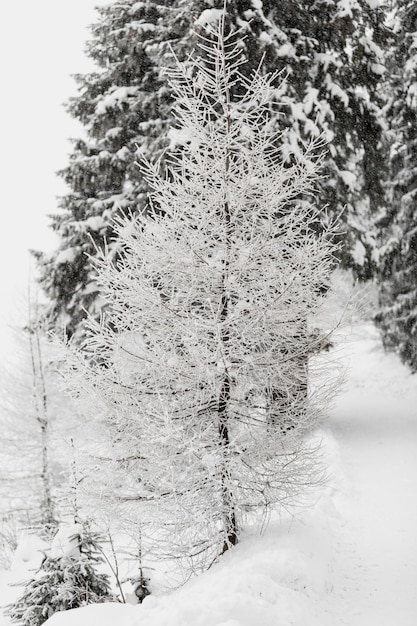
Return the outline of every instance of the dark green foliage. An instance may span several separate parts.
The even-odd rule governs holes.
[[[291,53],[285,61],[289,79],[287,94],[291,115],[287,116],[291,143],[321,133],[328,144],[328,153],[324,163],[324,178],[320,184],[319,201],[328,206],[329,214],[341,216],[342,262],[345,267],[352,267],[360,278],[366,278],[372,273],[375,238],[369,227],[373,212],[379,207],[383,193],[381,182],[383,175],[384,128],[381,110],[383,101],[378,91],[384,72],[384,46],[388,35],[383,25],[384,16],[379,9],[371,9],[366,1],[344,3],[332,1],[317,0],[312,2],[271,3],[274,21],[281,24],[288,38],[284,45],[290,46]]]
[[[147,199],[147,187],[137,163],[142,157],[152,160],[162,157],[165,147],[175,148],[179,138],[172,131],[172,96],[161,67],[174,64],[171,47],[181,61],[196,47],[195,31],[207,34],[209,23],[223,7],[223,0],[153,0],[146,2],[123,0],[98,9],[99,21],[92,29],[92,38],[88,45],[88,54],[97,64],[97,72],[76,76],[80,94],[69,102],[69,112],[85,126],[86,138],[75,141],[69,165],[61,174],[70,187],[70,192],[60,200],[60,213],[52,217],[52,226],[60,238],[59,249],[50,256],[38,253],[41,283],[50,299],[52,320],[66,324],[68,334],[82,334],[80,323],[88,311],[94,318],[99,316],[105,304],[99,296],[95,277],[88,255],[95,257],[106,241],[112,254],[118,255],[119,250],[111,222],[121,211],[133,215],[144,210]],[[281,109],[275,124],[286,131],[282,137],[282,156],[289,163],[300,149],[302,142],[321,134],[328,145],[318,200],[333,216],[342,213],[341,239],[345,244],[342,253],[343,262],[363,277],[371,273],[374,238],[369,228],[370,216],[381,196],[382,141],[381,104],[378,89],[384,71],[383,46],[386,37],[381,9],[371,9],[366,0],[352,0],[341,3],[335,0],[281,0],[229,0],[227,4],[227,29],[241,30],[246,39],[242,45],[247,62],[242,71],[248,75],[263,61],[265,71],[282,70],[283,79],[289,77],[275,93]]]
[[[61,556],[46,556],[32,580],[26,584],[23,594],[12,606],[8,607],[8,614],[12,621],[27,626],[40,626],[54,613],[84,606],[89,604],[116,601],[110,590],[109,577],[105,574],[99,573],[97,569],[103,562],[98,546],[98,536],[86,530],[73,536],[68,550]]]
[[[388,112],[392,135],[392,147],[390,163],[390,183],[388,191],[388,207],[379,221],[380,233],[383,244],[380,265],[380,310],[375,318],[382,330],[385,346],[398,352],[403,362],[408,364],[413,371],[417,371],[417,195],[417,52],[415,44],[417,31],[417,7],[415,3],[408,0],[399,2],[396,20],[396,45],[391,59],[392,69],[392,98]]]

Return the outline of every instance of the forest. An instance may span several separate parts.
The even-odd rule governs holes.
[[[58,174],[67,185],[49,222],[58,243],[54,251],[33,250],[41,298],[29,296],[26,323],[18,329],[19,365],[5,373],[0,412],[3,436],[0,463],[0,625],[119,626],[338,626],[412,626],[417,614],[417,599],[411,582],[417,573],[416,500],[417,230],[415,155],[417,132],[417,4],[409,0],[114,0],[98,7],[85,49],[96,70],[75,76],[78,93],[66,102],[67,114],[82,123],[82,134],[73,140],[67,166]]]

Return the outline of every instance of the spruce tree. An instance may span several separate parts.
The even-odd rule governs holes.
[[[398,5],[395,24],[396,36],[396,44],[392,60],[392,96],[389,114],[393,142],[390,163],[390,181],[386,211],[379,221],[379,227],[383,244],[380,265],[380,310],[375,319],[382,329],[385,346],[398,352],[402,360],[410,366],[413,372],[417,370],[417,215],[416,207],[417,189],[417,102],[416,94],[417,76],[417,51],[416,47],[417,25],[417,5],[409,0],[402,0]]]
[[[70,192],[60,200],[60,212],[52,218],[52,226],[60,238],[59,248],[50,256],[38,253],[41,281],[51,301],[52,318],[66,324],[69,336],[79,329],[86,311],[98,318],[104,304],[98,294],[95,271],[91,260],[104,245],[117,257],[120,247],[112,220],[123,212],[133,217],[144,210],[148,187],[136,163],[139,158],[161,158],[166,147],[174,148],[178,139],[172,131],[172,94],[160,70],[174,63],[171,47],[180,60],[184,60],[196,44],[194,32],[204,33],[223,9],[224,0],[122,0],[99,9],[99,21],[92,29],[92,38],[86,51],[97,64],[98,72],[77,76],[79,95],[69,102],[69,112],[85,126],[86,137],[75,142],[69,165],[61,174],[70,187]],[[354,267],[361,276],[370,273],[373,241],[368,222],[369,213],[379,201],[381,160],[379,154],[382,132],[378,86],[384,71],[382,47],[385,36],[381,9],[372,7],[364,0],[339,1],[284,0],[278,3],[271,0],[228,0],[226,4],[228,27],[240,31],[245,38],[241,45],[247,59],[241,71],[248,76],[264,57],[264,71],[281,70],[288,79],[271,97],[282,104],[276,122],[287,129],[281,140],[281,156],[289,165],[302,150],[302,142],[321,134],[329,147],[324,169],[325,176],[320,184],[320,201],[333,215],[343,211],[341,237],[345,243],[342,256],[346,266]]]
[[[299,29],[305,34],[304,44],[299,55],[300,77],[295,78],[297,86],[297,101],[302,102],[302,111],[295,123],[296,132],[301,136],[322,132],[327,142],[328,151],[319,198],[329,209],[332,215],[340,215],[342,248],[341,253],[342,266],[353,269],[358,278],[367,279],[374,273],[377,248],[373,217],[383,201],[384,157],[387,147],[384,119],[382,112],[385,101],[380,90],[385,78],[385,50],[389,40],[383,9],[364,0],[351,0],[347,2],[317,0],[302,3],[301,13],[306,24]],[[299,11],[299,3],[293,3],[293,13]],[[305,61],[312,56],[313,62]]]
[[[87,255],[95,255],[95,246],[101,247],[106,239],[113,250],[117,250],[117,242],[113,241],[112,220],[122,211],[129,211],[132,215],[142,210],[146,199],[146,189],[136,164],[139,155],[158,155],[167,144],[167,123],[170,107],[170,96],[160,77],[159,63],[166,51],[164,44],[174,38],[177,25],[170,1],[135,2],[130,0],[99,8],[99,22],[91,28],[93,37],[87,48],[87,54],[97,63],[98,72],[76,76],[80,96],[69,100],[68,111],[85,126],[86,137],[75,141],[69,165],[61,174],[71,191],[59,201],[61,212],[53,217],[52,225],[61,240],[59,248],[51,257],[41,255],[41,281],[52,302],[54,315],[60,313],[66,325],[68,334],[72,334],[87,311],[95,316],[101,309],[94,273]]]
[[[14,604],[8,607],[7,612],[13,622],[26,626],[40,626],[54,613],[84,606],[90,604],[114,601],[115,597],[111,594],[108,575],[97,572],[97,567],[104,562],[99,547],[99,536],[91,531],[86,525],[75,524],[64,538],[58,533],[54,540],[52,554],[46,555],[39,569],[34,576],[26,585],[23,593]]]

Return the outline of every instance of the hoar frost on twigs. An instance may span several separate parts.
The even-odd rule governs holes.
[[[70,383],[79,395],[90,398],[95,414],[106,423],[111,443],[112,477],[106,485],[107,470],[100,468],[95,481],[103,497],[122,506],[124,517],[134,516],[155,540],[155,550],[161,554],[185,557],[204,565],[236,543],[246,515],[275,506],[290,507],[307,486],[318,481],[316,451],[305,438],[323,412],[321,394],[309,394],[308,359],[321,348],[322,338],[311,330],[311,320],[322,302],[333,264],[332,226],[323,224],[318,212],[296,198],[312,191],[317,174],[317,145],[307,145],[304,156],[289,167],[281,164],[275,136],[268,131],[271,96],[277,76],[256,72],[250,81],[240,75],[239,39],[223,36],[221,26],[217,40],[200,39],[200,55],[169,73],[176,96],[177,133],[185,143],[179,156],[172,155],[164,176],[155,163],[141,166],[152,188],[149,211],[134,221],[120,221],[117,227],[124,252],[116,264],[104,255],[97,265],[101,287],[108,302],[110,324],[100,326],[90,321],[90,336],[84,347],[87,357],[75,353]]]

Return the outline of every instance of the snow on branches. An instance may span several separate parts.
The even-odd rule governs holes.
[[[205,566],[237,542],[246,516],[275,506],[290,507],[307,486],[319,480],[315,450],[305,437],[322,413],[321,399],[309,393],[308,358],[320,349],[322,338],[310,329],[310,321],[322,302],[334,262],[331,226],[322,223],[323,213],[296,199],[313,190],[317,174],[317,144],[307,145],[304,155],[288,166],[281,163],[277,136],[270,131],[271,98],[278,76],[257,71],[249,81],[240,74],[241,48],[238,37],[224,36],[221,23],[218,36],[200,38],[200,54],[168,73],[176,98],[177,136],[183,138],[181,152],[171,155],[164,174],[157,164],[141,164],[152,190],[147,214],[117,222],[117,235],[124,251],[117,263],[104,255],[96,265],[102,292],[108,303],[108,318],[102,326],[90,320],[90,336],[82,353],[75,350],[68,383],[108,428],[110,472],[98,471],[95,484],[102,497],[123,508],[123,517],[136,519],[155,541],[155,551],[162,555],[187,557],[194,564]]]

